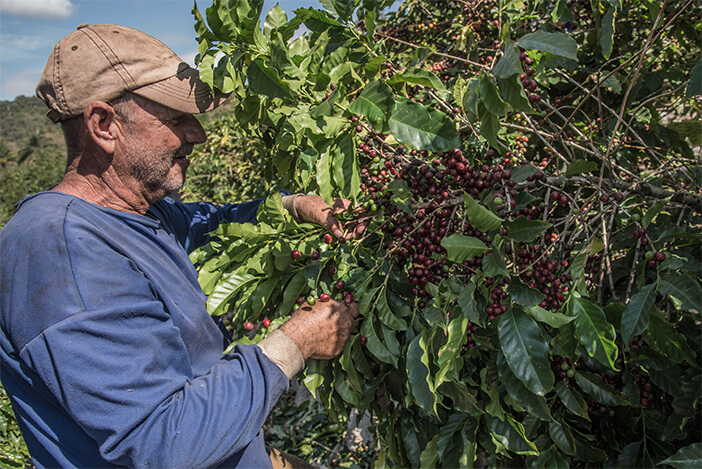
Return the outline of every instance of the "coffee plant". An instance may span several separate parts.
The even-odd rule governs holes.
[[[212,87],[231,94],[235,109],[232,126],[259,144],[258,172],[283,181],[288,190],[352,199],[353,210],[340,216],[350,233],[359,222],[367,226],[362,236],[333,239],[318,227],[291,219],[275,192],[260,207],[257,224],[221,225],[210,244],[193,254],[211,315],[233,314],[232,326],[242,343],[256,343],[304,303],[337,299],[360,304],[357,331],[336,360],[310,362],[302,379],[333,417],[354,408],[373,415],[377,436],[376,467],[548,466],[689,467],[702,465],[699,406],[702,293],[700,118],[702,79],[700,6],[694,1],[561,0],[407,0],[390,13],[391,0],[320,0],[324,10],[299,8],[291,19],[276,5],[261,22],[261,0],[215,0],[204,11],[194,8],[201,75]]]

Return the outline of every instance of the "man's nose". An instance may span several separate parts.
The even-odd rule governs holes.
[[[194,115],[190,115],[188,119],[188,125],[185,132],[185,140],[189,143],[204,143],[206,140],[206,133],[204,129],[200,123]]]

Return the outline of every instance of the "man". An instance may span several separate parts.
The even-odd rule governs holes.
[[[271,467],[271,460],[263,443],[262,426],[273,405],[308,358],[331,358],[338,355],[349,338],[359,307],[335,301],[298,309],[286,323],[256,346],[241,346],[224,356],[225,337],[206,311],[204,296],[187,253],[207,242],[207,234],[223,221],[254,221],[258,201],[235,205],[181,204],[165,196],[182,185],[194,145],[205,141],[205,132],[192,114],[211,110],[220,101],[168,47],[142,32],[116,25],[83,25],[56,45],[36,90],[49,108],[48,117],[62,125],[68,150],[68,166],[63,180],[52,190],[23,198],[17,212],[0,233],[0,354],[3,380],[36,467]],[[341,237],[342,227],[318,196],[285,196],[284,205],[300,219],[319,223]],[[335,208],[344,209],[349,201],[335,201]]]

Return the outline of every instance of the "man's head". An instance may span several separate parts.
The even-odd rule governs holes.
[[[35,92],[49,107],[48,116],[56,123],[81,115],[89,104],[94,101],[110,102],[129,92],[182,112],[193,114],[211,110],[223,101],[223,96],[213,94],[207,85],[199,79],[198,72],[190,67],[162,42],[140,31],[119,25],[102,24],[93,26],[83,25],[63,39],[54,47]]]
[[[199,79],[197,71],[189,67],[161,42],[139,31],[116,25],[81,26],[55,46],[37,89],[37,95],[44,100],[50,110],[48,116],[55,122],[61,122],[68,150],[68,168],[59,189],[90,200],[87,194],[74,188],[88,185],[93,188],[87,193],[105,198],[96,202],[107,206],[140,212],[182,185],[189,162],[187,156],[196,144],[204,142],[206,137],[202,127],[193,115],[214,108],[223,101],[222,96],[213,96],[208,86]]]

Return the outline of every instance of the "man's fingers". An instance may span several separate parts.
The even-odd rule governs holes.
[[[349,310],[354,319],[358,317],[359,315],[359,307],[357,303],[356,302],[352,302],[348,307]]]
[[[340,221],[334,217],[332,213],[327,213],[327,217],[325,222],[323,225],[324,228],[338,238],[343,237],[344,233],[343,231],[343,227]]]
[[[338,214],[347,211],[350,206],[351,202],[350,200],[346,199],[336,198],[333,202],[332,207],[331,207],[334,214]]]
[[[353,231],[354,235],[354,238],[358,238],[362,237],[363,233],[364,233],[367,226],[367,224],[365,223],[359,223],[356,227],[355,226]]]

